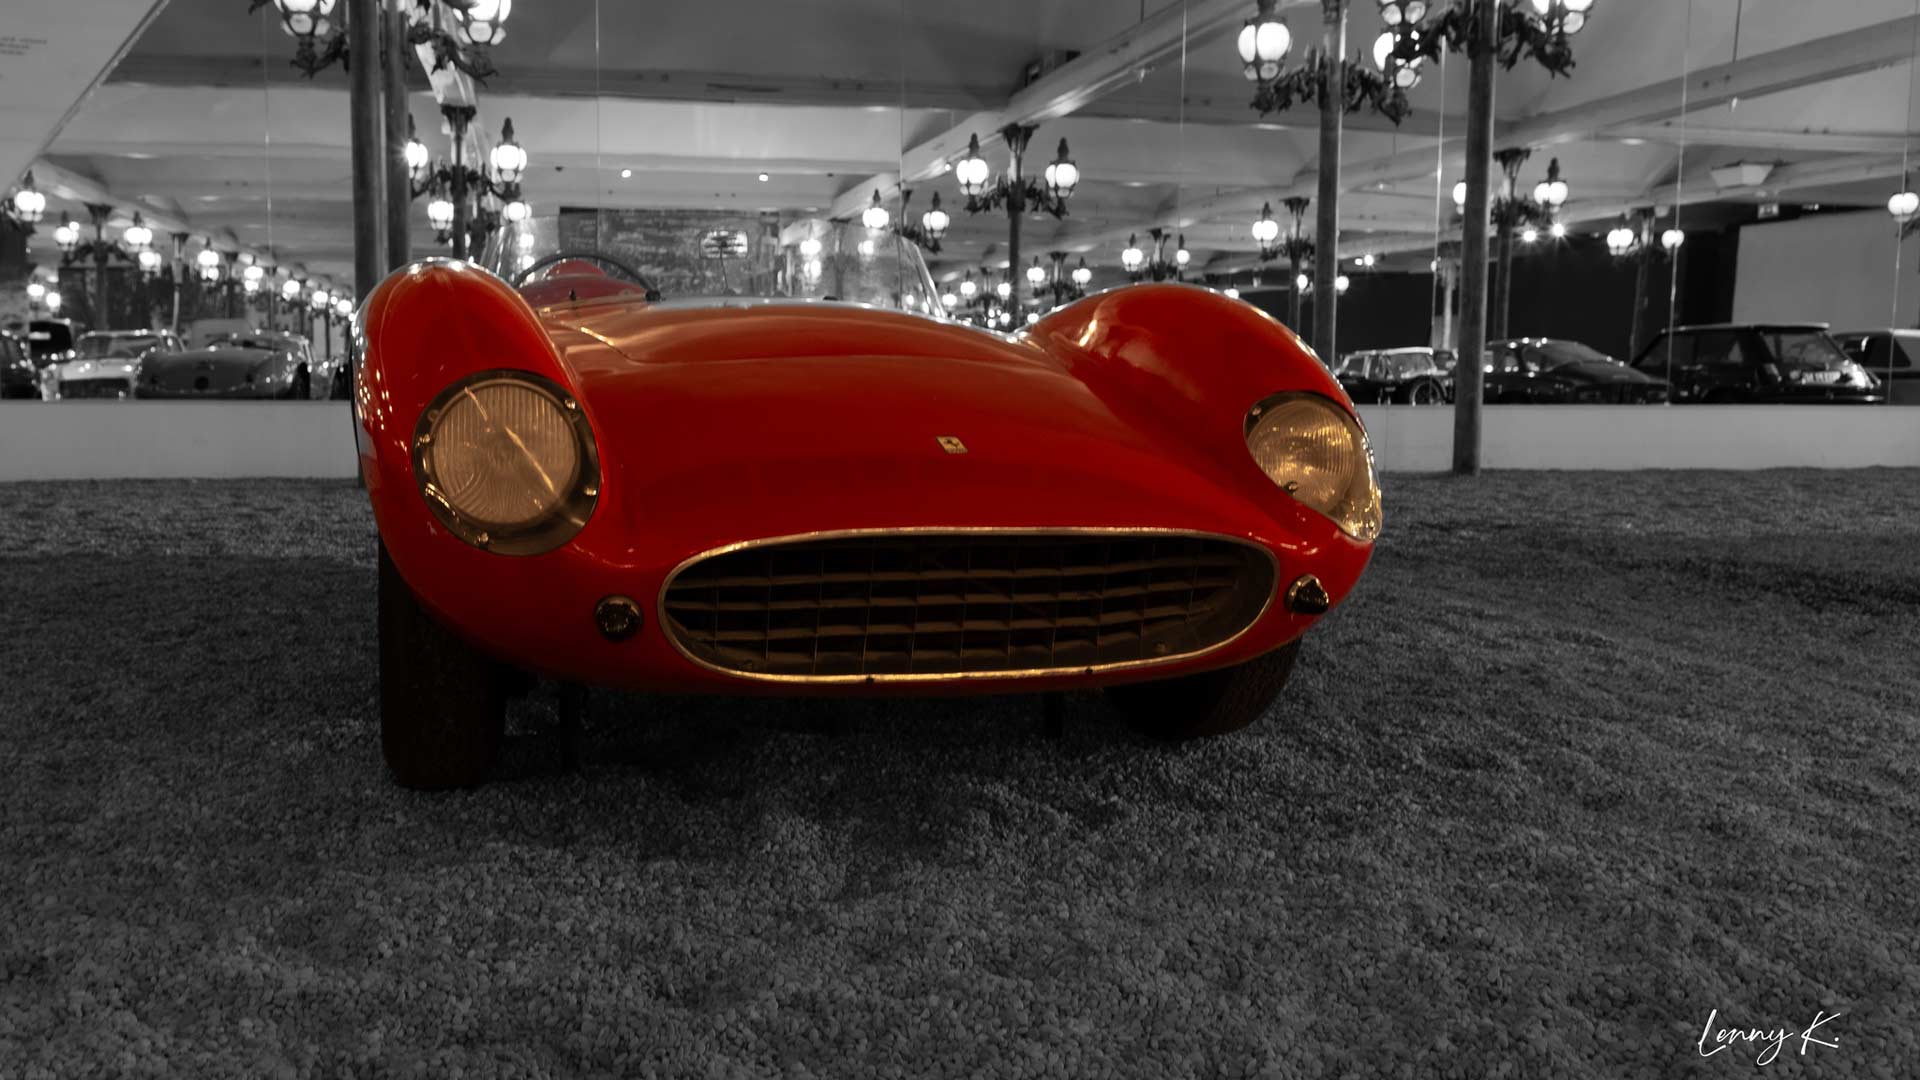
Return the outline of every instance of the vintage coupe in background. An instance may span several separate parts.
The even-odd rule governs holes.
[[[221,333],[200,349],[147,358],[143,365],[137,396],[144,398],[275,398],[306,400],[312,396],[312,360],[306,338],[296,334],[262,330]]]
[[[98,398],[128,399],[135,395],[144,359],[151,355],[177,352],[184,348],[179,338],[169,331],[136,330],[132,331],[92,331],[81,336],[75,347],[75,358],[52,366],[50,373],[54,396],[61,399]]]
[[[1667,401],[1669,388],[1665,379],[1628,366],[1578,341],[1544,338],[1525,338],[1490,342],[1484,360],[1484,399],[1490,403],[1531,404],[1653,404]]]
[[[1122,287],[1057,310],[1011,338],[948,321],[916,249],[891,235],[812,219],[687,245],[724,256],[634,269],[631,252],[588,245],[620,230],[542,220],[529,239],[496,237],[487,256],[512,282],[474,264],[432,259],[395,273],[369,296],[357,317],[359,461],[382,541],[379,615],[383,749],[394,778],[411,787],[463,785],[483,779],[502,733],[504,693],[531,674],[565,682],[664,692],[874,695],[1040,692],[1101,686],[1147,732],[1174,738],[1230,732],[1260,717],[1287,682],[1303,633],[1352,590],[1369,558],[1382,516],[1368,441],[1339,386],[1292,332],[1251,306],[1199,287],[1169,284]]]
[[[1357,403],[1400,403],[1414,405],[1438,405],[1451,400],[1453,393],[1452,377],[1448,368],[1452,356],[1448,351],[1422,346],[1356,351],[1345,356],[1333,370],[1335,377],[1351,400]]]

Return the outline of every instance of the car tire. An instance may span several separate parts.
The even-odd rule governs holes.
[[[379,553],[378,610],[382,754],[395,782],[406,788],[430,790],[472,786],[486,779],[504,737],[505,697],[501,667],[443,626],[426,610],[393,565],[382,546]]]
[[[1442,404],[1445,396],[1442,388],[1438,382],[1432,379],[1418,379],[1405,387],[1401,392],[1401,399],[1406,404],[1417,406]]]
[[[1289,681],[1301,643],[1297,640],[1253,659],[1233,666],[1186,676],[1107,688],[1107,697],[1137,731],[1154,738],[1175,741],[1224,735],[1246,727],[1265,714]]]

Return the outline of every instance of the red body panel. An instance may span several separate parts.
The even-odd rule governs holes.
[[[1247,409],[1275,391],[1309,390],[1347,404],[1336,384],[1289,330],[1253,308],[1197,287],[1140,285],[1102,294],[1055,313],[1015,340],[904,313],[798,302],[691,308],[621,296],[569,302],[553,281],[539,291],[555,301],[537,311],[506,284],[470,264],[436,262],[397,272],[368,299],[357,395],[363,473],[382,537],[399,572],[437,615],[488,653],[545,675],[631,689],[747,693],[886,693],[1035,690],[1163,677],[1243,661],[1298,637],[1313,622],[1275,601],[1252,629],[1223,648],[1185,661],[1087,676],[944,679],[882,685],[773,683],[711,671],[684,658],[660,630],[657,601],[667,575],[693,555],[740,542],[838,530],[905,528],[1152,528],[1215,533],[1259,542],[1277,558],[1279,591],[1304,572],[1317,575],[1336,602],[1353,588],[1372,550],[1281,492],[1251,461],[1242,430]],[[475,549],[444,530],[421,500],[409,446],[423,407],[453,380],[490,368],[526,368],[574,389],[592,426],[604,477],[593,515],[573,540],[545,554],[515,558]],[[644,630],[626,642],[605,641],[591,617],[595,603],[613,593],[632,597],[648,615]],[[969,452],[950,455],[935,441],[958,436]]]

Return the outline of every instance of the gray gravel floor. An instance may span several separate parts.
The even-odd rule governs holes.
[[[353,486],[291,483],[131,483],[0,486],[0,722],[0,1076],[1061,1076],[1720,1077],[1754,1072],[1754,1049],[1698,1056],[1710,1010],[1726,1025],[1803,1028],[1826,1009],[1838,1049],[1791,1043],[1773,1068],[1789,1075],[1906,1078],[1920,1071],[1916,792],[1920,754],[1920,474],[1883,472],[1390,477],[1388,531],[1361,593],[1311,638],[1285,703],[1252,733],[1172,750],[1128,737],[1092,696],[1073,699],[1064,741],[1041,739],[1032,699],[853,704],[597,697],[580,773],[560,774],[551,738],[517,737],[496,785],[432,798],[389,787],[377,756],[370,518]],[[537,698],[515,718],[529,732],[547,703]]]

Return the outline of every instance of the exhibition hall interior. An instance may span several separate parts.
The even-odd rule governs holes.
[[[0,12],[0,684],[0,1076],[1709,1077],[1778,1065],[1811,1076],[1911,1076],[1920,998],[1920,568],[1920,0],[738,0],[10,0]]]

